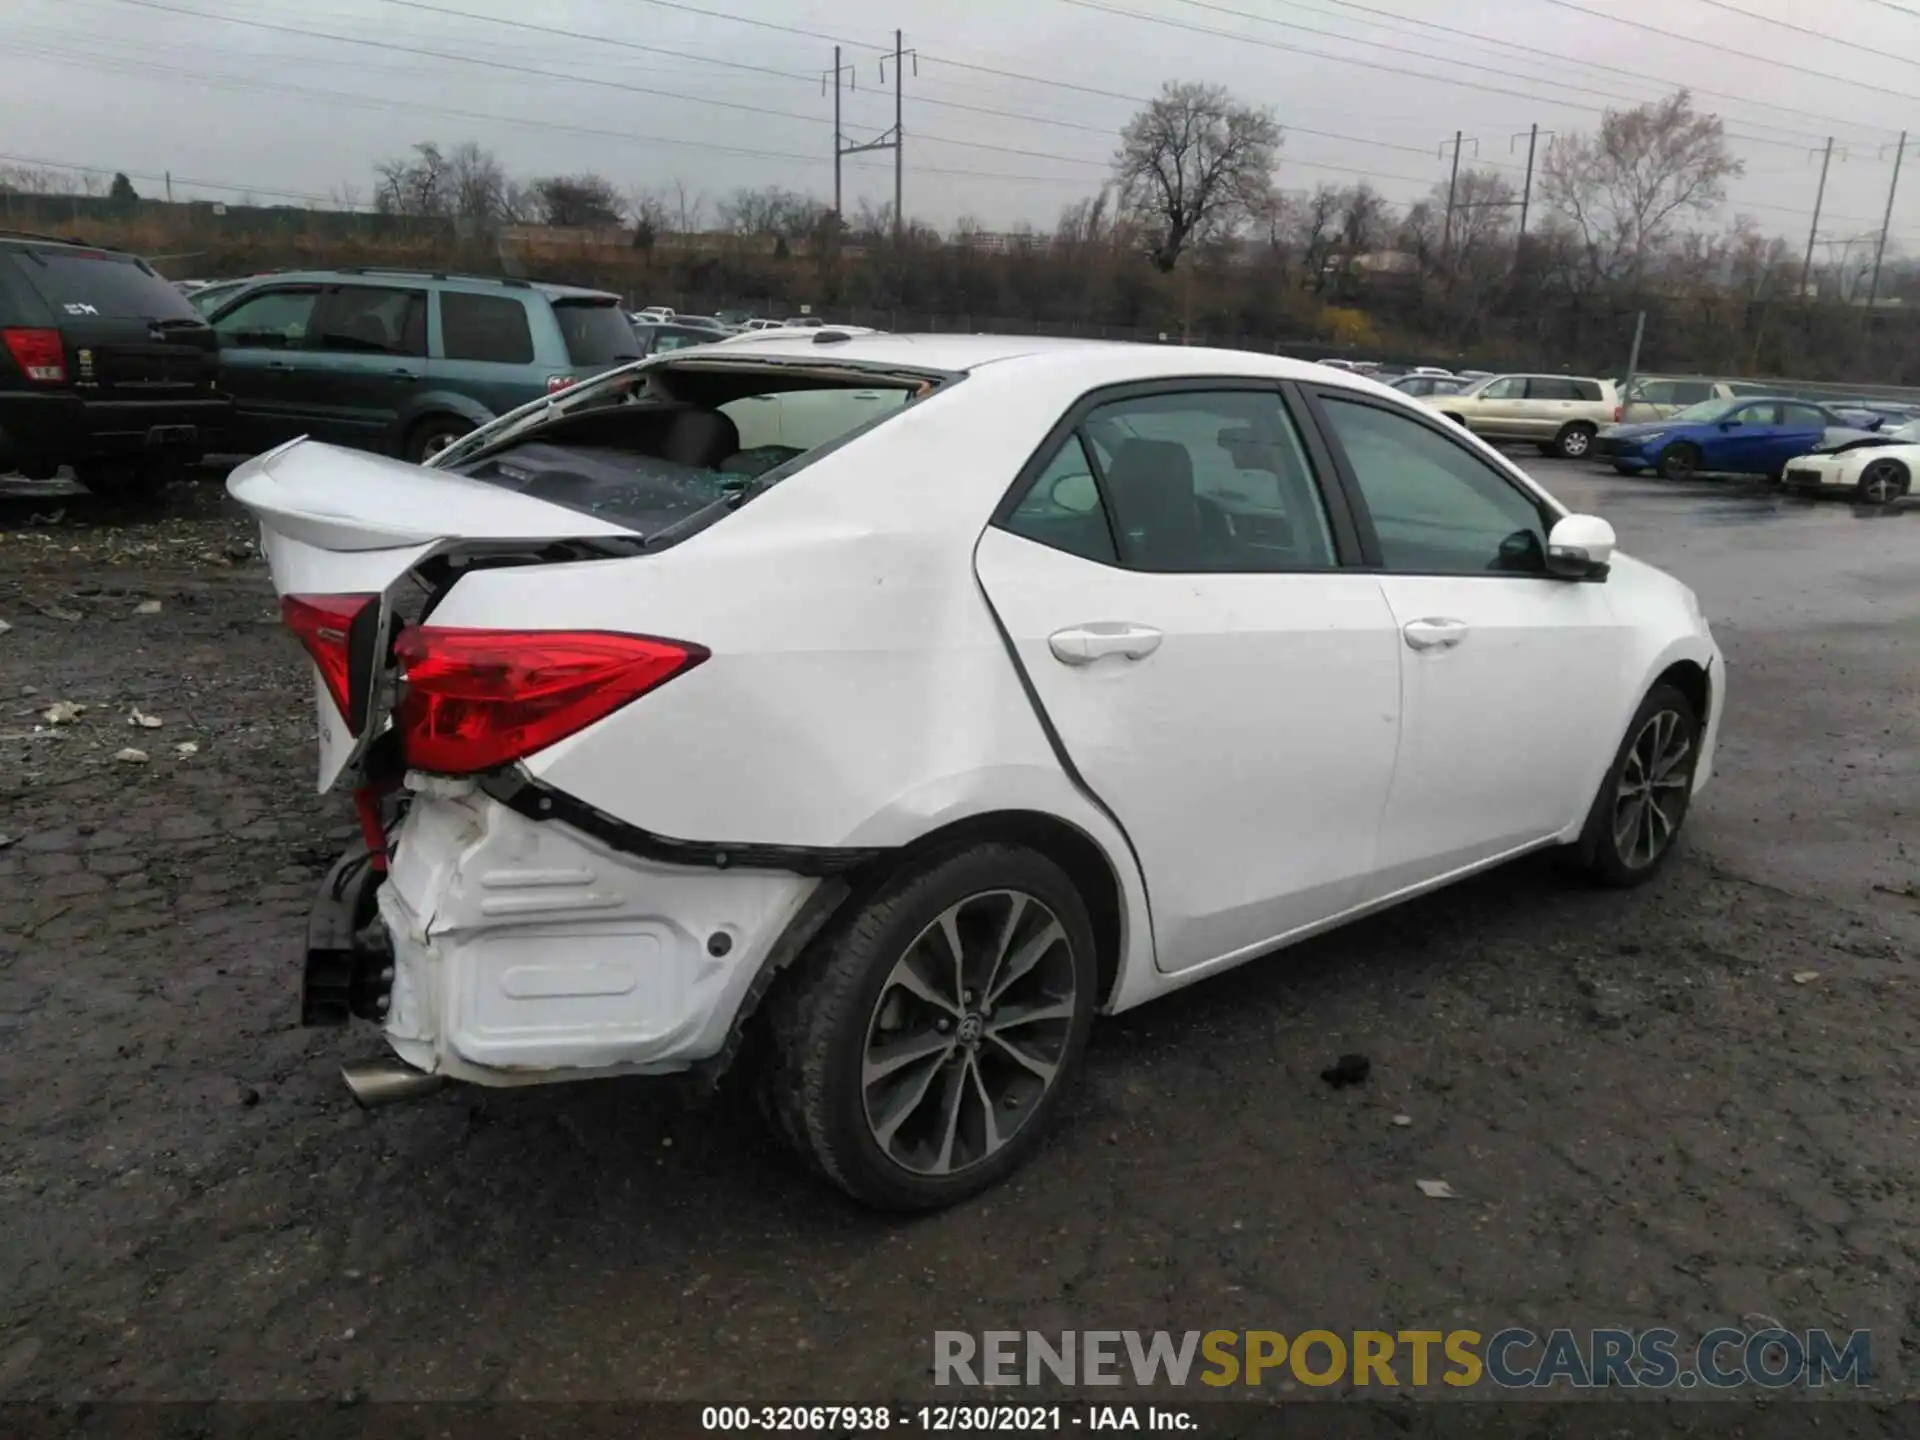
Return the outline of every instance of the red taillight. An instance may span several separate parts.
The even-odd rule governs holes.
[[[48,383],[64,383],[66,379],[65,357],[60,333],[54,329],[30,328],[4,328],[0,333],[7,350],[25,373],[29,380]]]
[[[406,683],[397,718],[402,753],[409,766],[432,772],[460,774],[489,770],[528,755],[579,731],[707,658],[704,647],[650,637],[606,632],[516,631],[426,627],[404,630],[394,646]]]
[[[1620,405],[1615,405],[1613,412],[1613,420],[1616,424],[1621,422],[1623,415],[1624,407]]]
[[[347,594],[339,595],[287,595],[281,599],[282,616],[316,664],[331,700],[346,722],[351,733],[359,735],[363,718],[350,703],[350,636],[352,624],[368,606],[380,598],[373,594]]]
[[[557,393],[572,386],[575,382],[574,376],[566,375],[553,375],[548,377],[546,388],[549,394]]]

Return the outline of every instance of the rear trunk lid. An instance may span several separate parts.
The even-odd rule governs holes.
[[[263,548],[278,596],[371,596],[366,613],[341,640],[352,647],[350,673],[360,678],[346,707],[335,701],[317,664],[312,665],[320,743],[318,789],[326,792],[366,751],[386,722],[390,697],[383,682],[395,619],[395,603],[416,567],[440,555],[530,555],[560,546],[605,542],[609,554],[641,539],[633,529],[482,481],[301,439],[248,461],[231,474],[227,488],[260,523]]]

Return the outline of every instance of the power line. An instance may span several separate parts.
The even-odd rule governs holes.
[[[1581,14],[1713,50],[1722,57],[1733,56],[1845,85],[1857,90],[1866,90],[1907,101],[1920,102],[1920,97],[1862,81],[1728,47],[1716,40],[1706,40],[1591,8],[1571,0],[1545,0],[1549,4]]]
[[[1326,0],[1335,6],[1402,24],[1408,24],[1524,54],[1531,57],[1553,60],[1588,71],[1602,71],[1670,92],[1677,88],[1686,88],[1699,95],[1731,101],[1767,111],[1861,129],[1873,129],[1867,125],[1771,102],[1760,104],[1741,94],[1714,90],[1684,81],[1676,81],[1623,67],[1617,67],[1584,57],[1575,62],[1549,51],[1455,27],[1346,0]],[[1741,117],[1738,123],[1776,129],[1805,137],[1819,138],[1818,133]],[[1312,11],[1323,15],[1333,12]]]
[[[1505,77],[1509,76],[1509,70],[1444,56],[1436,56],[1421,50],[1299,24],[1293,21],[1252,13],[1208,0],[1178,0],[1183,4],[1202,10],[1356,45]],[[1555,84],[1564,89],[1632,103],[1644,103],[1644,97],[1623,96],[1616,92],[1565,80],[1554,80]],[[1455,32],[1482,39],[1467,32]]]
[[[384,3],[469,21],[493,23],[519,30],[691,60],[731,69],[816,83],[818,76],[798,74],[749,63],[695,55],[603,35],[580,32],[543,24],[468,12],[419,0],[380,0]],[[908,97],[914,104],[945,108],[1112,137],[1115,128],[916,95]],[[1282,127],[1289,132],[1424,155],[1426,148],[1288,124]],[[1114,94],[1110,97],[1141,105],[1150,103],[1147,98]],[[1036,77],[1017,77],[1041,83]]]
[[[540,69],[510,62],[398,44],[391,41],[312,30],[237,16],[216,15],[151,0],[114,0],[120,4],[269,31],[405,53],[532,76],[573,85],[585,85],[709,106],[738,112],[811,124],[830,125],[830,121],[823,117],[579,75]],[[918,141],[1093,167],[1108,170],[1111,162],[920,132],[915,134]]]
[[[1699,0],[1702,3],[1757,22],[1770,25],[1884,59],[1897,58],[1888,56],[1884,50],[1859,44],[1822,31],[1816,30],[1745,9],[1722,0]]]
[[[124,174],[129,178],[163,183],[170,178],[172,183],[232,193],[255,194],[330,203],[331,197],[304,192],[205,180],[175,174],[170,176],[147,172],[110,169],[36,157],[0,154],[0,162],[102,175]]]
[[[357,107],[373,106],[473,121],[651,145],[687,148],[749,158],[824,165],[827,158],[812,153],[786,152],[630,132],[527,117],[497,115],[387,97],[318,89],[216,72],[200,71],[34,46],[16,47],[15,54],[37,54],[84,66],[137,76],[167,75],[238,90],[306,98],[325,103],[338,102]],[[937,166],[919,166],[920,170],[932,174],[1030,183],[1078,184],[1076,177],[1030,175]],[[859,165],[861,169],[881,170],[885,166]]]
[[[1060,0],[1069,6],[1276,50],[1303,55],[1385,73],[1402,75],[1483,93],[1496,94],[1540,104],[1604,115],[1605,107],[1521,91],[1484,82],[1458,78],[1320,50],[1127,9],[1093,0]],[[1646,103],[1644,99],[1585,87],[1568,87],[1635,105]],[[1805,148],[1798,143],[1755,136],[1737,136],[1747,141],[1796,149]],[[1397,48],[1342,36],[1348,43],[1373,45],[1389,49]],[[1440,61],[1464,66],[1469,62]],[[1492,67],[1468,66],[1486,71]]]

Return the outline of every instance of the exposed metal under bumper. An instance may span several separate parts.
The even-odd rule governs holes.
[[[380,1060],[343,1067],[342,1077],[357,1103],[363,1108],[370,1109],[423,1097],[446,1084],[446,1076],[421,1071],[394,1060]]]

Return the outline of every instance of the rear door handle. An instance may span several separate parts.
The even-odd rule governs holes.
[[[388,373],[394,378],[409,381],[419,378],[418,373],[407,369],[396,369]]]
[[[1123,622],[1095,622],[1058,631],[1049,636],[1049,647],[1056,659],[1068,665],[1085,666],[1105,656],[1118,654],[1135,661],[1145,658],[1157,649],[1163,637],[1162,632],[1152,627]]]
[[[1468,635],[1468,625],[1455,619],[1432,617],[1412,621],[1403,626],[1403,635],[1409,647],[1421,651],[1449,648],[1457,645]]]

